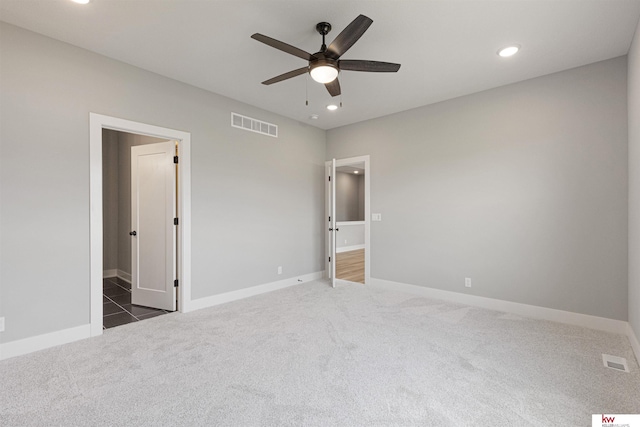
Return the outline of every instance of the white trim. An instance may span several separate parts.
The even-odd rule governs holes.
[[[640,342],[633,329],[630,323],[628,323],[627,326],[627,335],[636,358],[636,360],[640,365]]]
[[[118,275],[118,270],[116,269],[111,269],[107,270],[103,270],[103,278],[110,278],[117,277]]]
[[[90,301],[90,313],[91,337],[103,334],[102,303],[103,246],[102,215],[102,128],[174,140],[178,141],[178,155],[180,159],[179,163],[178,216],[180,220],[178,243],[179,247],[178,268],[179,287],[178,308],[180,312],[185,312],[191,298],[191,176],[190,133],[93,113],[89,113],[90,131],[89,145],[90,161],[90,280],[91,284]]]
[[[585,327],[592,329],[621,334],[627,334],[628,323],[624,321],[571,312],[543,307],[466,294],[385,280],[372,278],[371,282],[372,286],[388,290],[392,290],[416,294],[430,298],[438,299],[487,309],[515,314],[522,316]]]
[[[361,249],[365,249],[365,245],[364,244],[360,244],[360,245],[347,246],[338,248],[336,248],[336,253],[339,253],[352,251]]]
[[[8,359],[14,357],[56,346],[69,343],[91,337],[91,324],[84,325],[35,336],[6,343],[0,344],[0,360]]]
[[[339,221],[341,222],[336,222],[336,225],[341,226],[351,226],[362,225],[366,225],[366,221]]]
[[[311,281],[323,278],[325,272],[321,271],[304,275],[278,281],[255,286],[239,290],[211,296],[190,301],[187,311],[192,311],[214,306],[262,294]]]
[[[117,277],[131,284],[132,282],[132,278],[131,274],[119,269],[117,271]]]

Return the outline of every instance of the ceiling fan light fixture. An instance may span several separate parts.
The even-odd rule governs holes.
[[[332,111],[334,111],[338,109],[338,106],[334,104],[327,105],[327,110]]]
[[[333,81],[337,78],[338,74],[338,69],[334,66],[323,64],[311,68],[310,73],[312,79],[319,83],[325,84]]]
[[[89,0],[70,0],[73,1],[74,3],[81,4],[87,4],[91,1]]]

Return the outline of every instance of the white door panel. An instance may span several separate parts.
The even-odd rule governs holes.
[[[132,229],[136,232],[131,241],[132,249],[132,304],[175,311],[176,307],[176,290],[174,286],[176,259],[176,235],[174,225],[176,192],[175,175],[176,169],[173,160],[175,153],[175,142],[169,141],[161,143],[131,147],[131,165]]]

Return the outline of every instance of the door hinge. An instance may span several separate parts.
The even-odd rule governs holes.
[[[178,160],[179,160],[178,156],[174,156],[173,161],[175,164],[178,164]]]
[[[173,221],[174,225],[178,225],[179,223],[179,221],[177,217],[173,219],[175,220]]]
[[[179,283],[178,279],[175,279],[174,282],[174,287],[178,287],[178,283]]]
[[[331,217],[329,215],[328,219],[329,223],[331,221]]]
[[[329,262],[331,262],[331,257],[329,255]]]

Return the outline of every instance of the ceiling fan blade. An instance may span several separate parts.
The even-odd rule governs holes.
[[[401,66],[401,64],[392,63],[375,61],[361,60],[341,60],[337,63],[340,70],[356,71],[371,72],[397,72]]]
[[[373,22],[371,19],[363,15],[360,15],[352,21],[332,42],[327,49],[325,53],[333,59],[337,59],[347,51],[360,38]]]
[[[337,96],[341,94],[341,91],[339,82],[338,77],[331,82],[325,84],[325,86],[332,97],[333,97]]]
[[[291,71],[280,75],[265,81],[261,83],[265,85],[270,85],[281,81],[289,79],[308,72],[309,68],[307,67],[302,67],[302,68],[294,70]]]
[[[309,61],[314,58],[311,54],[300,49],[280,41],[264,35],[256,33],[250,37],[263,43],[282,51],[306,60]]]

